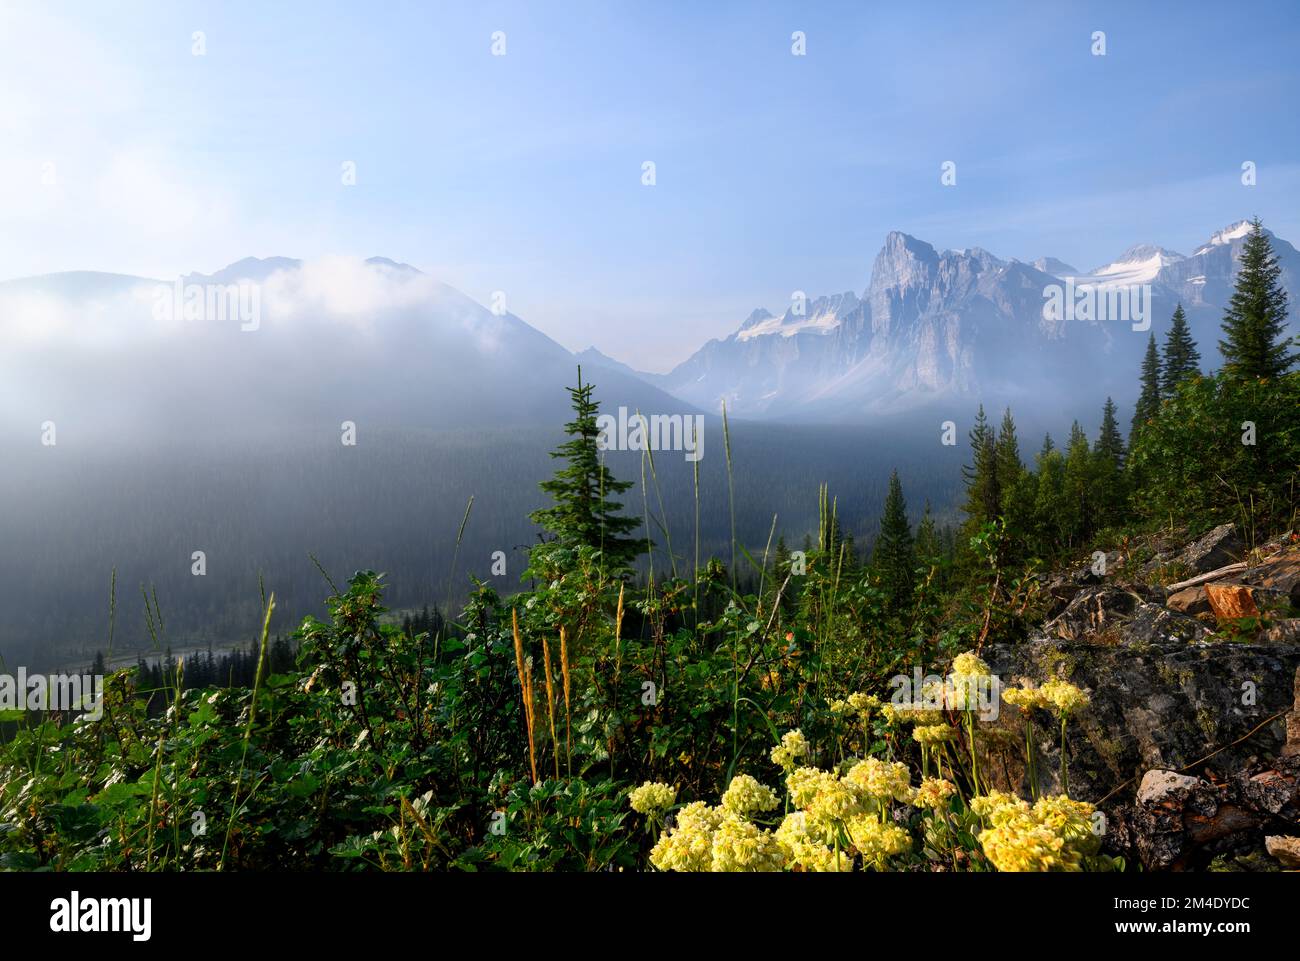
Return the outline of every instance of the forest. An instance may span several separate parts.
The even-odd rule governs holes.
[[[709,450],[712,518],[704,518],[700,463],[670,491],[657,483],[662,460],[640,455],[638,499],[597,450],[598,386],[582,378],[570,389],[572,411],[534,504],[520,508],[537,531],[517,586],[471,574],[461,604],[412,592],[393,610],[389,574],[368,566],[343,577],[342,537],[313,571],[325,610],[303,616],[304,584],[262,585],[250,649],[146,660],[108,675],[100,721],[8,711],[0,720],[0,868],[88,871],[378,870],[383,871],[1128,871],[1151,852],[1105,827],[1108,796],[1092,791],[1106,745],[1091,734],[1105,692],[1085,685],[1062,656],[1042,678],[999,676],[1006,652],[1026,648],[1061,605],[1052,591],[1119,577],[1133,596],[1152,597],[1187,580],[1188,568],[1164,549],[1227,525],[1242,544],[1243,568],[1294,545],[1300,472],[1300,375],[1269,240],[1257,227],[1248,243],[1218,346],[1194,344],[1178,311],[1148,344],[1137,413],[1123,426],[1113,401],[1097,398],[1101,427],[1091,438],[1077,422],[1040,441],[1020,438],[1013,412],[977,412],[964,455],[962,512],[956,518],[914,508],[934,493],[914,463],[895,464],[874,531],[848,530],[835,485],[811,484],[805,492],[813,533],[789,541],[762,501],[763,490],[793,479],[739,481],[744,452],[725,417]],[[1258,590],[1259,608],[1197,627],[1199,651],[1251,644],[1297,619],[1293,599]],[[1006,708],[995,726],[976,711],[996,676]],[[737,538],[740,517],[767,518],[763,539]],[[150,630],[168,640],[153,591],[144,594]],[[112,587],[104,611],[106,636],[127,600]],[[349,521],[327,516],[295,519],[325,530]],[[926,685],[900,698],[900,681],[920,672]],[[456,504],[463,532],[479,508]],[[475,469],[494,469],[486,451]]]

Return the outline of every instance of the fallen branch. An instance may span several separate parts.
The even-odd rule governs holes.
[[[1237,562],[1207,573],[1198,575],[1189,579],[1167,586],[1166,590],[1172,593],[1190,587],[1206,583],[1227,575],[1239,573],[1246,570],[1249,565],[1245,562]]]

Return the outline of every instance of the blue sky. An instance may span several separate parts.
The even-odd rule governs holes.
[[[793,292],[862,291],[885,232],[899,228],[945,248],[984,247],[1002,257],[1056,256],[1086,271],[1140,242],[1188,252],[1224,224],[1257,214],[1280,235],[1300,244],[1299,8],[1293,3],[786,4],[80,3],[18,3],[0,9],[0,279],[77,268],[165,276],[215,269],[245,256],[384,255],[422,267],[483,302],[504,290],[509,309],[572,349],[592,344],[643,369],[665,370],[712,336],[725,336],[757,305],[781,311]],[[957,186],[940,185],[940,164],[957,163]],[[1241,163],[1258,164],[1258,185],[1242,186]],[[807,34],[807,56],[790,55],[794,30]],[[1106,31],[1106,56],[1091,55],[1094,30]],[[343,162],[356,162],[357,185],[340,184]],[[506,32],[506,56],[492,56],[492,32]],[[657,185],[641,185],[643,161],[656,163]],[[192,56],[192,32],[204,31],[207,55]]]

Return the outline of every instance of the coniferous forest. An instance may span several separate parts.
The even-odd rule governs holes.
[[[701,545],[697,495],[668,512],[649,452],[636,504],[630,480],[611,471],[599,445],[600,383],[580,369],[569,392],[572,411],[531,519],[540,532],[516,588],[469,576],[460,606],[389,610],[386,572],[318,569],[324,616],[285,611],[268,581],[252,648],[161,655],[119,668],[97,653],[91,672],[109,674],[94,723],[72,712],[6,710],[0,717],[0,865],[9,870],[202,871],[1001,871],[1253,870],[1281,860],[1297,802],[1282,795],[1252,809],[1230,795],[1238,775],[1295,781],[1296,752],[1285,731],[1291,691],[1268,680],[1300,668],[1297,519],[1300,472],[1300,374],[1269,236],[1254,225],[1216,345],[1195,344],[1177,308],[1162,346],[1152,335],[1139,370],[1140,400],[1127,431],[1112,400],[1098,397],[1101,427],[1090,436],[1076,422],[1040,439],[1020,436],[1013,411],[976,411],[968,438],[961,516],[954,523],[915,503],[907,471],[893,471],[869,546],[854,539],[832,488],[808,489],[817,524],[800,543],[772,533],[763,544]],[[1184,837],[1150,827],[1152,769],[1186,784],[1179,797],[1221,795],[1235,810],[1233,825]],[[1147,680],[1187,695],[1137,734],[1117,697],[1140,664]],[[1260,697],[1228,710],[1221,691],[1238,687],[1245,671]],[[164,631],[165,599],[144,595],[151,626]],[[294,618],[293,631],[271,633],[275,614]],[[724,462],[740,457],[724,421]]]

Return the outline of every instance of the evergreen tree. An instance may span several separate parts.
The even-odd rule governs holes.
[[[922,518],[918,525],[915,538],[915,554],[918,561],[926,565],[934,565],[943,559],[943,546],[940,541],[936,525],[933,517],[931,502],[927,499],[925,504]]]
[[[1162,376],[1161,363],[1154,334],[1151,334],[1141,368],[1140,382],[1141,386],[1140,394],[1136,404],[1131,427],[1130,444],[1142,427],[1157,415],[1162,397]]]
[[[913,596],[916,561],[915,546],[906,511],[906,506],[898,473],[895,469],[891,474],[878,537],[874,546],[872,561],[890,610],[896,612],[903,610],[910,602]]]
[[[1055,449],[1055,444],[1050,433],[1045,433],[1044,440],[1037,458],[1040,460]]]
[[[1292,340],[1284,336],[1287,312],[1287,293],[1279,284],[1280,266],[1257,217],[1243,248],[1233,294],[1221,325],[1226,337],[1218,343],[1225,362],[1223,371],[1233,379],[1275,378],[1287,372],[1300,355],[1288,352]]]
[[[993,428],[989,425],[982,404],[979,407],[974,427],[969,434],[974,461],[970,467],[963,467],[963,475],[967,488],[967,499],[964,509],[972,524],[978,525],[997,517],[1001,512],[1000,495],[996,466],[997,456],[997,444]]]
[[[1104,406],[1102,423],[1094,447],[1094,486],[1093,497],[1099,515],[1097,519],[1098,526],[1114,524],[1122,520],[1128,496],[1124,470],[1126,452],[1116,417],[1116,407],[1112,399],[1108,397]]]
[[[632,482],[616,480],[601,459],[597,441],[600,432],[597,426],[599,406],[592,396],[594,385],[583,383],[579,366],[577,387],[568,388],[575,417],[564,429],[570,439],[551,453],[551,458],[567,460],[567,466],[557,471],[553,478],[538,485],[555,500],[554,506],[532,512],[529,519],[551,533],[565,546],[586,546],[602,550],[606,559],[617,568],[627,567],[643,548],[643,541],[626,536],[638,526],[638,520],[620,515],[622,504],[610,498],[632,487]]]
[[[1165,342],[1161,378],[1161,395],[1170,396],[1176,391],[1178,384],[1189,377],[1199,375],[1200,356],[1195,342],[1191,335],[1184,310],[1179,302],[1172,317],[1172,323]],[[1146,371],[1144,362],[1144,378]]]
[[[1095,530],[1093,517],[1095,505],[1092,488],[1093,472],[1092,452],[1086,436],[1076,420],[1072,425],[1069,443],[1066,449],[1062,486],[1061,517],[1061,530],[1067,546],[1075,546]]]
[[[1107,397],[1103,410],[1103,417],[1101,426],[1095,446],[1096,453],[1106,459],[1113,462],[1117,469],[1123,467],[1126,455],[1125,445],[1118,427],[1116,413],[1116,406],[1111,398]]]

